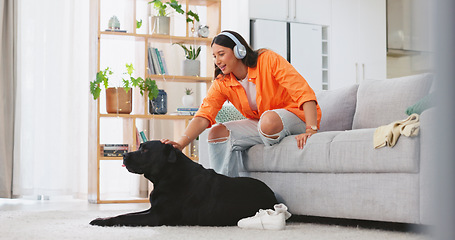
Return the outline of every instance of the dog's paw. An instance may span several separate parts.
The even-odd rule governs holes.
[[[90,225],[101,226],[114,226],[115,224],[113,220],[111,219],[113,218],[99,218],[92,220],[90,223]]]

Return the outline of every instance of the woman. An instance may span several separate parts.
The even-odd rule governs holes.
[[[211,45],[215,64],[215,79],[197,113],[184,132],[183,136],[177,141],[162,139],[163,143],[170,144],[181,150],[192,141],[207,128],[211,127],[208,137],[209,147],[209,158],[211,166],[216,172],[230,176],[238,176],[238,166],[242,160],[242,151],[254,145],[263,143],[268,146],[278,143],[285,137],[289,135],[296,135],[297,147],[302,149],[309,137],[317,133],[321,116],[321,111],[317,103],[314,92],[303,77],[282,57],[273,51],[262,49],[254,51],[248,45],[242,36],[232,31],[224,31],[214,38]],[[215,117],[227,99],[248,119],[216,124]]]

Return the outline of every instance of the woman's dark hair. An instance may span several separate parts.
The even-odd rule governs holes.
[[[247,52],[245,57],[241,60],[246,66],[251,67],[256,67],[259,54],[262,52],[262,49],[254,51],[248,44],[242,36],[236,32],[227,30],[226,30],[222,32],[226,32],[230,33],[236,37],[241,44],[245,46],[246,52]],[[232,49],[233,49],[235,45],[234,41],[227,36],[219,34],[213,38],[211,45],[212,47],[214,43],[215,44]],[[215,69],[214,76],[215,80],[218,76],[220,74],[224,75],[220,69],[215,65]]]

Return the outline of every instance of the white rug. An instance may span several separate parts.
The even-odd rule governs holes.
[[[89,225],[90,221],[97,217],[106,217],[126,213],[125,211],[100,210],[96,211],[87,210],[83,211],[53,211],[31,210],[27,211],[17,210],[2,210],[0,214],[0,239],[44,239],[48,240],[77,239],[87,240],[92,239],[154,239],[182,239],[186,240],[191,239],[233,239],[237,240],[244,239],[252,240],[277,239],[307,239],[311,240],[366,239],[377,239],[412,240],[429,239],[424,234],[410,233],[339,226],[303,223],[289,223],[284,231],[247,230],[236,227],[154,227],[98,227]]]

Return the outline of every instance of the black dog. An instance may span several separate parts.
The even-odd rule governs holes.
[[[236,225],[239,219],[252,216],[260,209],[272,209],[277,200],[272,190],[264,183],[255,179],[244,177],[232,178],[215,173],[212,169],[206,169],[194,162],[170,144],[164,144],[159,141],[150,141],[140,145],[139,150],[125,154],[124,159],[124,164],[128,170],[133,173],[142,174],[154,184],[154,189],[150,195],[151,208],[145,211],[106,218],[99,218],[90,222],[91,225],[108,226],[132,226],[189,225],[212,226],[223,226]]]

